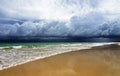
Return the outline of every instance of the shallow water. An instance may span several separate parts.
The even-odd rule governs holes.
[[[79,44],[81,43],[77,44],[76,43],[72,44],[64,44],[54,45],[56,44],[52,45],[39,47],[24,47],[16,46],[8,47],[4,47],[0,49],[0,70],[5,69],[3,68],[7,68],[21,64],[31,61],[38,59],[39,59],[55,55],[67,52],[74,51],[82,49],[86,49],[90,48],[94,46],[100,46],[105,44],[107,43],[94,43],[86,44],[88,43],[84,44]]]
[[[64,53],[62,54],[49,57],[30,62],[14,67],[0,71],[0,75],[3,76],[120,76],[120,46],[116,45],[106,45],[104,46],[100,46],[89,49],[79,50],[73,51],[75,52]],[[65,44],[66,47],[73,47],[73,45],[66,46]],[[80,46],[78,45],[74,45],[74,47],[76,46]],[[58,50],[57,48],[56,50]]]

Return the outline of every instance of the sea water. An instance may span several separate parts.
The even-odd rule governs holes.
[[[75,43],[77,42],[67,43],[68,42],[64,43],[59,42],[61,43],[4,43],[0,44],[0,70],[14,66],[18,65],[31,61],[47,57],[63,53],[74,51],[84,49],[90,49],[92,47],[106,45],[111,44],[115,44],[113,43],[77,43],[79,42]]]

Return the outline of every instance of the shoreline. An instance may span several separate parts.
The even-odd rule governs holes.
[[[11,54],[11,56],[6,56],[8,57],[6,60],[4,55],[2,60],[2,56],[0,56],[0,64],[2,64],[0,70],[8,69],[9,68],[24,64],[30,62],[35,61],[41,59],[47,58],[52,56],[61,54],[70,52],[78,50],[87,49],[89,49],[93,47],[102,46],[107,45],[114,44],[116,43],[93,43],[89,44],[69,44],[65,45],[65,44],[55,46],[55,45],[37,48],[17,48],[10,50],[3,50],[6,55],[9,54]],[[3,51],[1,50],[0,50],[1,53]],[[16,54],[17,52],[17,56],[15,56]],[[17,59],[17,60],[15,59],[16,57]],[[5,62],[7,63],[2,63]],[[23,56],[25,57],[22,57]]]
[[[119,57],[120,51],[120,46],[116,44],[110,44],[112,45],[107,45],[94,47],[90,49],[86,49],[78,50],[70,52],[63,53],[58,55],[56,55],[42,59],[40,59],[33,61],[20,65],[16,66],[6,69],[0,71],[0,75],[3,76],[35,76],[35,75],[38,76],[89,76],[119,76],[120,74],[120,56]]]

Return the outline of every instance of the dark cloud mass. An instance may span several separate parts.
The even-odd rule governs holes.
[[[9,1],[5,0],[0,0],[0,36],[80,36],[84,37],[101,36],[120,36],[120,19],[119,0],[75,0],[48,0],[50,1],[44,0],[31,0],[27,1],[21,0],[11,0],[11,4]]]
[[[17,23],[13,24],[0,24],[0,35],[3,36],[87,36],[85,37],[92,36],[103,36],[116,35],[120,35],[120,20],[118,19],[117,19],[113,21],[106,21],[102,15],[97,13],[93,13],[88,15],[87,15],[84,17],[80,17],[76,16],[71,18],[70,22],[65,22],[53,21],[49,21],[43,20],[35,22],[31,21],[27,21],[21,24]]]

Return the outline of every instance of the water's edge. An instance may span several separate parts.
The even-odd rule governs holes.
[[[11,67],[23,64],[28,62],[33,61],[40,59],[41,59],[52,56],[60,54],[69,52],[83,49],[89,49],[93,47],[100,46],[108,45],[112,44],[116,44],[114,43],[88,43],[84,44],[80,43],[81,44],[67,44],[53,45],[49,46],[37,47],[28,48],[28,47],[17,46],[13,46],[13,48],[11,49],[6,49],[2,47],[1,49],[0,47],[0,70],[6,69]]]

